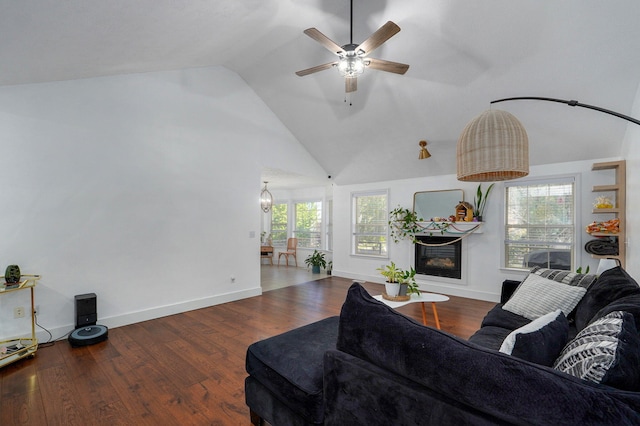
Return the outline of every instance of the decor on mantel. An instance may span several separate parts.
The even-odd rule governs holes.
[[[268,191],[267,186],[268,182],[264,180],[264,187],[260,195],[260,199],[261,209],[266,213],[270,211],[272,207],[273,203],[273,198],[272,194]]]
[[[474,216],[478,222],[482,222],[483,218],[484,208],[485,210],[487,200],[490,193],[495,183],[491,183],[484,194],[482,190],[482,184],[479,184],[476,192],[476,196],[474,196],[474,203],[475,207],[474,212]]]
[[[419,155],[419,157],[418,157],[420,160],[429,158],[431,155],[426,148],[427,143],[425,140],[421,140],[419,143],[420,148],[421,147]]]
[[[504,111],[490,109],[475,118],[465,126],[458,141],[457,150],[457,179],[463,181],[473,181],[480,182],[510,180],[528,175],[529,170],[528,151],[528,139],[525,129],[516,117]],[[639,125],[640,121],[626,115],[596,106],[581,103],[575,100],[566,100],[542,97],[513,97],[491,101],[491,104],[507,101],[518,100],[537,100],[563,103],[573,107],[577,106],[594,110],[615,116]]]
[[[433,218],[429,221],[425,221],[417,216],[416,213],[408,209],[399,206],[389,213],[390,238],[397,244],[402,240],[409,240],[411,243],[428,246],[439,246],[452,244],[479,230],[482,224],[478,222],[456,222],[453,215],[448,218]],[[426,234],[433,235],[434,231],[443,235],[446,233],[461,235],[458,239],[441,244],[428,244],[421,241],[416,238],[416,234]]]

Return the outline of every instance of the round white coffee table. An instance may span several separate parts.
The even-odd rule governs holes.
[[[395,309],[408,304],[413,303],[420,302],[422,311],[423,324],[427,325],[425,302],[429,302],[431,303],[437,329],[440,329],[440,325],[436,307],[436,302],[444,302],[449,300],[449,296],[432,293],[421,293],[420,295],[412,294],[409,301],[392,301],[384,299],[381,295],[373,296],[375,299],[380,301],[392,308]]]

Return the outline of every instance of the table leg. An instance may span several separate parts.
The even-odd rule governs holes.
[[[437,329],[441,329],[438,316],[435,302],[431,302],[436,325]],[[424,306],[423,309],[424,311]]]
[[[421,307],[422,313],[423,323],[426,327],[427,324],[426,313],[425,305],[424,302],[421,302]]]

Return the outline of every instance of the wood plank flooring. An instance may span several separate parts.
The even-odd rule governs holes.
[[[244,402],[245,355],[248,344],[339,313],[351,280],[337,277],[327,278],[269,291],[260,296],[109,330],[109,339],[105,342],[81,348],[73,348],[64,340],[52,346],[41,347],[33,359],[25,359],[0,369],[0,425],[249,425],[249,411]],[[450,301],[437,304],[442,329],[464,338],[469,336],[479,327],[481,319],[494,303],[454,297]],[[421,311],[418,303],[399,308],[403,313],[421,322]],[[379,294],[383,286],[366,282],[365,287],[372,294]],[[430,308],[427,318],[433,324]]]

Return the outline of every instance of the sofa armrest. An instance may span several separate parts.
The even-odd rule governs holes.
[[[500,303],[503,304],[507,302],[513,294],[518,286],[520,285],[521,281],[511,280],[503,280],[502,287]]]

